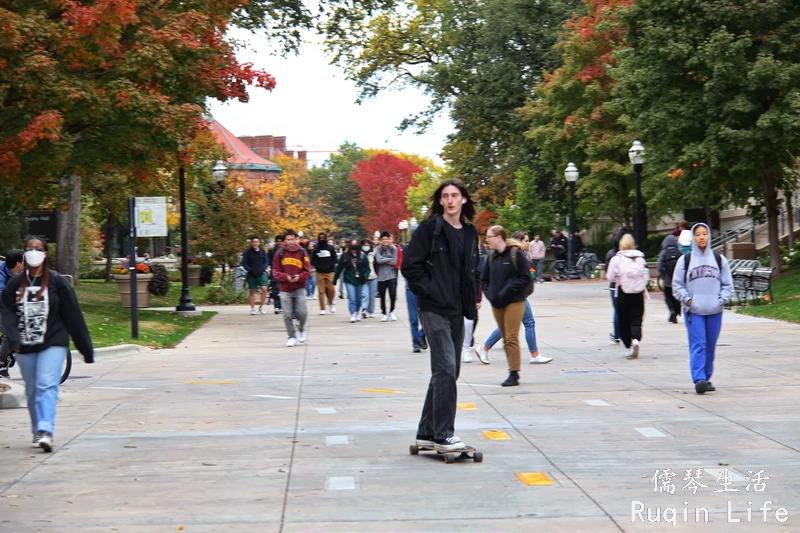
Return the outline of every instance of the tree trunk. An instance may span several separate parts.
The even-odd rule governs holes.
[[[768,234],[770,250],[770,266],[779,271],[781,263],[779,244],[780,246],[779,237],[778,214],[779,211],[777,195],[777,191],[775,187],[775,180],[774,175],[771,171],[762,176],[761,180],[763,189],[764,199],[764,203],[767,214],[768,228]]]
[[[711,202],[707,196],[704,200],[705,220],[704,222],[708,225],[711,230],[713,230],[712,221],[712,209]]]
[[[785,193],[786,197],[786,207],[788,227],[788,233],[787,244],[790,251],[794,249],[794,241],[793,243],[794,235],[794,211],[792,199],[792,191],[788,191]]]
[[[57,210],[56,269],[59,273],[72,276],[76,285],[79,281],[80,220],[81,202],[81,177],[76,175],[60,178],[60,192],[62,200],[66,203],[66,208]]]
[[[114,213],[109,213],[105,225],[104,236],[105,234],[104,253],[106,261],[105,270],[105,278],[107,282],[112,282],[111,270],[112,266],[113,250],[114,236],[116,224]]]

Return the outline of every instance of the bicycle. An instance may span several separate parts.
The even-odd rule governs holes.
[[[60,384],[63,384],[68,378],[70,374],[72,366],[72,357],[71,352],[68,347],[66,350],[66,355],[61,377],[60,380]],[[15,366],[16,362],[16,358],[15,353],[11,352],[7,357],[6,364],[9,369]],[[0,333],[0,342],[3,338],[3,333]]]
[[[569,276],[567,264],[567,260],[555,260],[551,268],[550,274],[552,279],[561,281],[568,280]]]
[[[581,278],[587,279],[591,279],[596,268],[600,263],[600,262],[596,255],[589,250],[584,249],[580,254],[575,266],[576,270]]]

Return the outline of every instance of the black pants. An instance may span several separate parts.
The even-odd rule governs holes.
[[[633,339],[641,340],[642,336],[642,325],[644,309],[644,293],[627,294],[620,288],[618,292],[617,307],[617,315],[619,330],[619,336],[626,348],[630,347]]]
[[[378,281],[378,289],[380,296],[381,308],[382,314],[387,315],[386,298],[386,292],[388,288],[390,300],[390,308],[389,312],[394,312],[397,293],[397,278],[396,278],[385,281]]]
[[[680,302],[673,296],[673,292],[672,287],[664,287],[663,291],[665,298],[665,302],[667,306],[670,313],[670,318],[677,316],[681,313]]]
[[[425,439],[443,440],[453,436],[457,399],[457,382],[460,372],[461,359],[460,355],[464,338],[464,318],[460,314],[448,317],[427,311],[420,311],[419,316],[423,326],[430,350],[431,376],[418,428],[418,436]]]

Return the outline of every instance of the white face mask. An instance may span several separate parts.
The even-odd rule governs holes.
[[[29,250],[24,253],[25,259],[27,265],[35,268],[40,266],[44,261],[46,256],[45,252],[34,250]]]

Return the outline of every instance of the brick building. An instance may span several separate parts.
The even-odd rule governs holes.
[[[267,143],[252,143],[259,147],[257,151],[250,148],[249,143],[251,139],[280,139],[283,145],[277,144],[285,149],[285,137],[277,137],[267,136],[238,138],[212,117],[210,117],[211,128],[219,143],[223,145],[232,156],[225,162],[229,170],[253,180],[264,180],[278,177],[282,169],[267,157],[275,157],[284,153],[278,148],[266,148]]]

